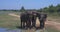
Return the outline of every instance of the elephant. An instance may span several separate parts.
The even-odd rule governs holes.
[[[21,28],[25,28],[25,23],[27,23],[27,19],[26,15],[27,17],[26,13],[22,13],[20,16],[21,22]]]
[[[40,24],[40,29],[43,29],[44,27],[47,16],[47,14],[41,13],[37,13],[37,17],[39,18]]]
[[[37,16],[36,12],[33,11],[32,14],[32,22],[31,20],[32,24],[33,25],[31,26],[36,28],[36,20]]]
[[[31,18],[32,14],[28,12],[23,12],[25,13],[22,13],[20,17],[21,21],[21,27],[23,28],[27,27],[25,28],[31,28],[31,26],[32,16]],[[26,22],[26,26],[25,24]]]
[[[45,14],[38,12],[33,12],[35,11],[32,12],[28,11],[30,12],[26,12],[22,13],[20,19],[21,17],[21,27],[24,28],[26,27],[27,28],[35,27],[36,28],[35,24],[36,26],[36,19],[38,16],[40,24],[40,29],[43,29],[44,27],[47,16],[47,14]],[[26,22],[26,26],[25,24]],[[31,24],[32,22],[32,26]]]

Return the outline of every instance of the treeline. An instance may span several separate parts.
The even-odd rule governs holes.
[[[46,7],[39,10],[41,12],[52,13],[60,13],[60,4],[59,4],[56,6],[51,5],[48,7]]]
[[[17,11],[15,12],[19,11],[18,12],[30,11],[35,11],[47,13],[60,13],[60,4],[59,4],[56,6],[50,5],[50,6],[39,9],[26,9],[22,6],[20,10],[12,10],[14,9],[10,10],[5,10],[7,9],[0,10],[1,11]]]
[[[37,10],[37,9],[26,10],[24,7],[21,7],[20,12],[29,11],[36,11],[48,13],[60,13],[60,4],[59,4],[56,6],[50,5],[49,7],[45,7]]]
[[[12,10],[3,9],[1,10],[0,11],[15,11],[16,12],[20,10],[16,10],[10,9]]]

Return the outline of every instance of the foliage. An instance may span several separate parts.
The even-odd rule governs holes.
[[[5,10],[7,9],[0,10],[1,11],[11,11],[20,12],[31,11],[35,11],[48,13],[56,13],[60,14],[60,4],[59,4],[55,6],[51,5],[50,6],[38,9],[25,9],[23,5],[20,10],[12,10],[14,9],[10,10]]]
[[[20,10],[20,12],[24,12],[25,10],[26,9],[22,6]]]
[[[60,13],[60,4],[59,4],[56,6],[51,5],[48,7],[46,7],[42,9],[44,11],[42,12],[53,13],[57,13],[55,12]]]

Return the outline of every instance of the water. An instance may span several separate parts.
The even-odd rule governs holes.
[[[27,32],[31,30],[27,30],[25,31],[26,30],[16,29],[10,29],[4,28],[0,28],[0,32],[22,32],[22,31],[26,32],[27,31]],[[42,30],[35,30],[34,32],[40,32]],[[32,28],[31,32],[33,32],[33,30]]]
[[[0,32],[21,32],[21,29],[14,29],[10,30],[6,28],[0,28]]]

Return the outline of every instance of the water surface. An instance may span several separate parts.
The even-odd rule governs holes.
[[[0,28],[0,32],[20,32],[24,31],[24,32],[29,31],[28,30],[25,31],[25,30],[17,29],[12,29],[4,28]],[[40,30],[34,30],[34,32],[40,32]],[[32,30],[29,30],[30,31],[33,32],[33,28]]]
[[[21,29],[10,29],[12,30],[5,28],[0,28],[0,32],[21,32]]]

